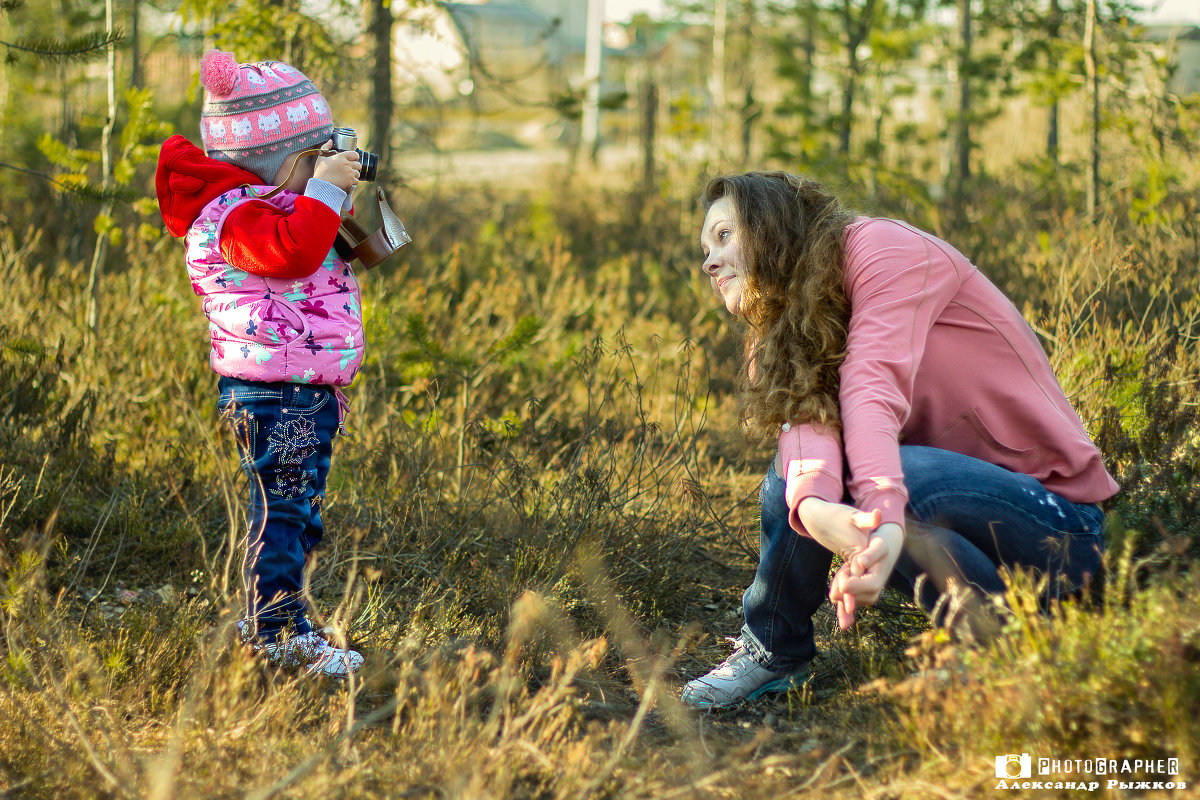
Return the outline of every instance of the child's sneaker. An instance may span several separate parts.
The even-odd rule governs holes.
[[[291,637],[278,644],[264,644],[250,639],[248,621],[240,620],[236,625],[243,641],[250,644],[255,652],[263,651],[269,661],[280,666],[298,668],[309,674],[317,674],[332,678],[344,679],[361,667],[364,660],[361,654],[354,650],[335,647],[316,632]]]
[[[741,639],[735,639],[734,643],[735,649],[731,655],[707,674],[688,683],[684,688],[681,698],[684,703],[700,710],[723,710],[760,697],[769,693],[785,693],[790,689],[799,687],[809,676],[810,672],[807,665],[791,672],[780,673],[767,669],[754,658],[749,649]]]

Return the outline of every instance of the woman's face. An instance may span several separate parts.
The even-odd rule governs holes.
[[[720,197],[709,209],[704,220],[700,241],[704,255],[703,270],[709,277],[713,291],[731,314],[739,315],[743,293],[746,287],[747,270],[743,261],[736,217],[732,203],[728,197]]]

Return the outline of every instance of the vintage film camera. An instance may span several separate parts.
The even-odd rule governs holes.
[[[357,148],[357,136],[354,129],[346,127],[334,127],[331,139],[332,150],[336,152],[355,151],[359,154],[361,162],[360,180],[372,182],[376,179],[379,156],[376,154]]]
[[[348,260],[358,259],[367,270],[375,266],[412,240],[403,224],[390,207],[382,189],[376,187],[374,192],[382,225],[379,230],[371,234],[352,216],[344,213],[335,246],[340,256]],[[379,156],[357,148],[357,133],[351,128],[339,127],[334,129],[331,139],[332,150],[339,152],[355,150],[360,156],[360,180],[373,182],[377,175]]]

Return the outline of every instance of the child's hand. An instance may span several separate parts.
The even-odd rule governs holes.
[[[360,157],[356,151],[350,150],[319,157],[315,168],[314,177],[335,185],[350,194],[358,183],[361,169]],[[327,151],[332,145],[327,142],[322,149]]]

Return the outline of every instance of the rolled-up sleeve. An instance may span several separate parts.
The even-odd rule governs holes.
[[[785,496],[789,511],[789,523],[798,534],[809,535],[800,521],[798,512],[799,502],[808,497],[815,497],[832,502],[840,502],[844,493],[843,478],[843,458],[840,438],[836,431],[822,426],[805,424],[789,426],[781,433],[778,444],[779,458],[783,469],[781,476],[785,482]]]

